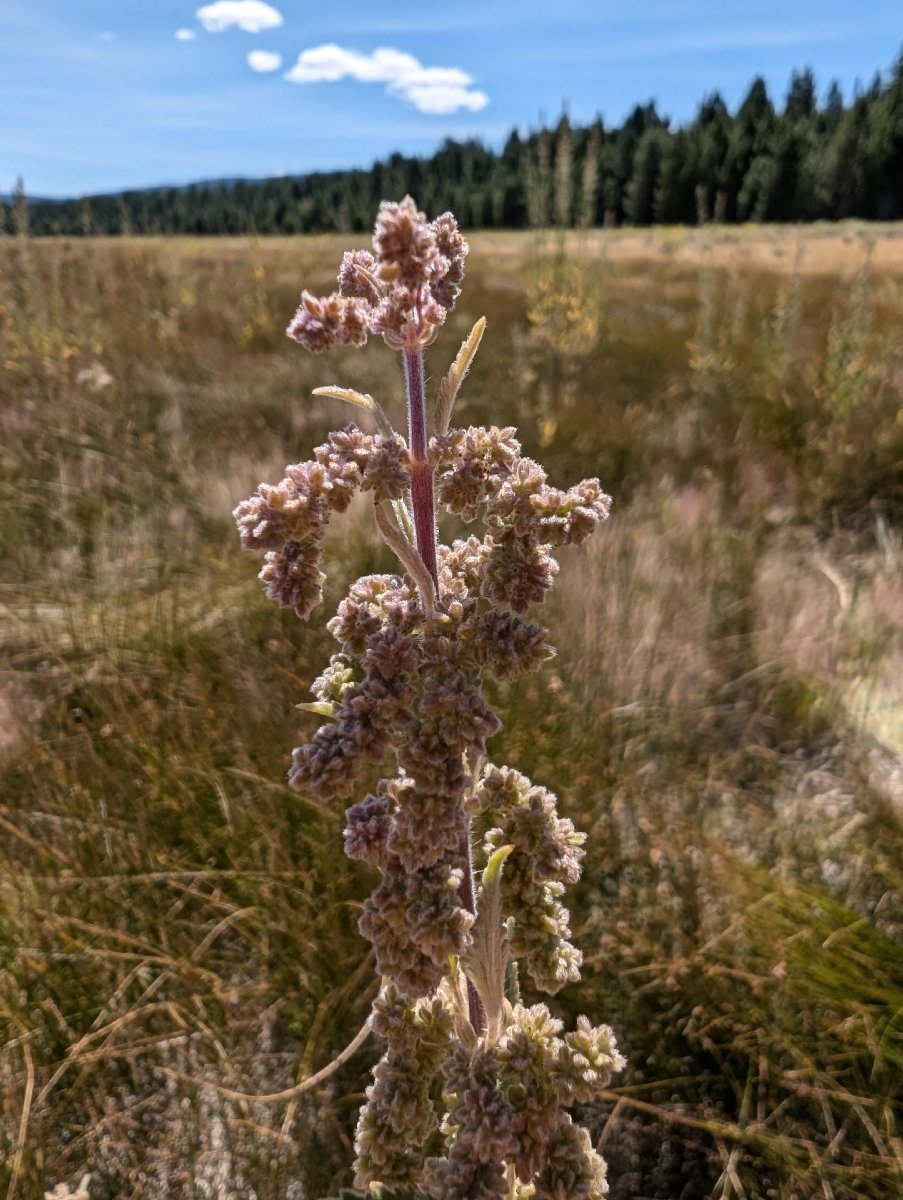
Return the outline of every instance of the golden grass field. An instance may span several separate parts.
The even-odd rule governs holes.
[[[583,1116],[609,1161],[612,1200],[885,1200],[903,1191],[903,229],[852,224],[835,227],[600,231],[578,236],[475,234],[462,303],[427,360],[434,387],[476,318],[488,316],[487,336],[460,400],[459,422],[512,424],[558,485],[596,474],[614,497],[613,517],[586,550],[567,555],[547,616],[559,654],[548,670],[493,698],[506,722],[491,753],[559,793],[561,809],[589,834],[586,872],[574,901],[574,931],[587,959],[584,980],[555,1003],[614,1025],[630,1065],[604,1103]],[[327,550],[327,602],[306,626],[266,600],[230,519],[232,506],[355,414],[309,393],[329,382],[370,392],[402,423],[401,372],[384,346],[315,359],[283,337],[301,288],[329,290],[341,238],[48,240],[7,237],[0,240],[0,1188],[9,1200],[201,1197],[313,1198],[349,1183],[350,1135],[376,1047],[369,1042],[310,1088],[302,1084],[349,1045],[365,1019],[376,981],[356,915],[373,881],[341,857],[342,817],[286,787],[290,749],[312,731],[296,709],[330,651],[324,625],[351,579],[391,563],[358,507],[339,523]]]

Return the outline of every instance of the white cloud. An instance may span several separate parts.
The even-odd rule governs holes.
[[[384,83],[390,94],[407,100],[422,112],[432,114],[448,114],[464,108],[477,112],[489,103],[487,94],[472,87],[473,78],[459,68],[425,67],[413,56],[393,48],[381,48],[367,55],[332,44],[326,44],[301,52],[296,64],[285,75],[286,80],[301,84],[338,81],[348,78],[367,83]]]
[[[186,28],[180,28],[175,33],[175,38],[180,41],[187,42],[195,39],[196,35],[194,31]]]
[[[236,27],[248,33],[256,33],[281,26],[283,22],[282,14],[276,9],[260,0],[218,0],[202,7],[195,14],[207,32],[222,32],[232,27]]]
[[[421,111],[428,114],[451,114],[463,108],[473,112],[479,111],[488,105],[489,99],[485,92],[460,86],[438,85],[431,82],[410,84],[401,90],[402,95]]]
[[[247,57],[248,64],[254,70],[262,73],[276,71],[282,66],[282,57],[280,53],[262,50],[256,50],[250,52]]]
[[[368,55],[345,49],[335,44],[327,44],[302,52],[295,66],[287,74],[287,78],[297,83],[333,82],[349,77],[362,82],[391,82],[402,78],[422,69],[417,59],[406,53],[390,48],[381,48]]]

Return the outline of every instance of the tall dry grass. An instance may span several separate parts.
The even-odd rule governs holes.
[[[559,656],[550,669],[497,698],[507,721],[499,740],[536,781],[555,786],[569,815],[590,832],[588,867],[575,916],[588,964],[584,982],[560,1003],[612,1022],[632,1061],[625,1083],[589,1119],[606,1148],[614,1197],[888,1197],[903,1190],[901,1118],[903,968],[901,700],[903,641],[903,435],[897,331],[903,310],[900,237],[848,228],[827,242],[825,231],[590,235],[566,243],[498,235],[475,237],[469,285],[445,339],[451,354],[478,315],[489,316],[489,349],[469,379],[460,419],[514,424],[562,479],[597,473],[616,498],[615,516],[592,549],[570,556],[552,616]],[[341,856],[342,816],[287,790],[284,770],[305,718],[293,712],[326,653],[325,635],[267,604],[230,524],[231,506],[346,417],[308,394],[326,381],[356,386],[400,407],[400,381],[378,348],[321,362],[293,351],[281,334],[301,286],[328,287],[335,241],[0,241],[0,889],[0,1187],[22,1200],[83,1179],[90,1197],[317,1197],[343,1180],[352,1122],[374,1048],[364,1045],[312,1088],[300,1086],[352,1041],[367,1013],[372,969],[355,923],[368,886]],[[329,606],[352,576],[388,564],[353,513],[329,542]]]

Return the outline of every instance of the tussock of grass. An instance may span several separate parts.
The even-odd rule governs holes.
[[[445,333],[451,352],[485,309],[495,352],[475,365],[459,419],[516,424],[561,479],[597,473],[617,500],[610,527],[589,550],[570,556],[554,612],[557,661],[498,699],[507,721],[496,752],[558,790],[570,816],[590,831],[588,868],[575,919],[588,971],[561,1006],[612,1021],[631,1058],[627,1080],[591,1118],[606,1147],[614,1197],[882,1198],[903,1192],[900,1133],[903,906],[898,664],[903,650],[903,428],[899,421],[899,239],[864,245],[855,227],[833,242],[788,231],[597,236],[544,246],[503,234],[476,240],[468,302]],[[283,781],[309,683],[328,651],[324,634],[266,603],[230,526],[231,505],[349,416],[308,393],[330,379],[399,405],[401,384],[377,349],[321,365],[282,342],[300,285],[328,287],[337,243],[321,238],[296,241],[0,242],[0,579],[0,1181],[10,1197],[29,1200],[91,1172],[90,1196],[311,1196],[335,1192],[350,1158],[349,1133],[374,1048],[364,1045],[308,1091],[295,1088],[354,1040],[367,1010],[372,969],[355,922],[367,885],[340,854],[342,816],[289,791]],[[330,607],[348,577],[387,566],[358,511],[339,523],[330,545]]]

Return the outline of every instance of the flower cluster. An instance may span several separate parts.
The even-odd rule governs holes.
[[[409,1006],[391,982],[379,993],[370,1020],[372,1029],[387,1042],[386,1051],[374,1071],[373,1081],[366,1091],[366,1104],[361,1113],[356,1136],[358,1177],[367,1183],[388,1178],[398,1183],[417,1183],[423,1166],[422,1144],[439,1128],[440,1119],[430,1095],[430,1086],[440,1064],[453,1049],[453,1028],[450,1010],[439,996]]]
[[[486,767],[474,797],[478,813],[496,824],[485,835],[486,855],[506,844],[516,847],[506,866],[501,883],[506,911],[514,920],[510,937],[512,953],[539,989],[553,994],[568,982],[578,981],[582,955],[570,942],[569,914],[560,899],[567,885],[575,883],[580,876],[585,834],[575,831],[570,819],[557,817],[555,796],[543,787],[533,786],[527,778],[511,768]]]
[[[546,629],[526,617],[555,581],[559,548],[582,543],[608,514],[610,501],[593,478],[563,491],[550,485],[542,466],[522,454],[513,428],[449,428],[454,399],[483,333],[479,322],[441,384],[436,426],[428,436],[422,354],[458,298],[467,248],[450,213],[428,222],[410,198],[380,207],[371,253],[353,250],[342,258],[337,292],[322,300],[305,292],[288,334],[312,350],[364,342],[372,332],[403,353],[408,403],[408,439],[397,434],[373,398],[343,389],[330,390],[375,415],[381,432],[370,434],[351,424],[316,449],[312,461],[290,465],[281,483],[262,486],[234,511],[243,546],[266,554],[261,576],[269,595],[306,618],[322,597],[321,549],[330,517],[346,510],[357,491],[371,496],[377,528],[400,562],[400,572],[357,579],[328,626],[337,649],[311,688],[315,702],[302,706],[325,720],[292,755],[291,786],[326,801],[346,801],[345,853],[380,873],[358,925],[372,944],[382,985],[370,1023],[386,1044],[359,1118],[356,1140],[358,1186],[382,1185],[434,1200],[499,1200],[525,1191],[541,1200],[599,1200],[607,1193],[604,1164],[565,1109],[598,1095],[621,1064],[610,1028],[581,1019],[566,1035],[544,1005],[523,1007],[510,987],[518,961],[534,986],[550,993],[579,978],[580,953],[572,943],[564,893],[580,876],[584,836],[557,814],[555,796],[512,769],[487,763],[487,742],[501,726],[484,693],[487,679],[511,680],[538,668],[554,654]],[[481,534],[437,546],[435,500],[458,520],[482,525]],[[474,856],[486,859],[481,885],[474,874]]]
[[[481,517],[489,531],[481,549],[485,559],[480,593],[491,602],[521,612],[542,601],[547,590],[552,586],[559,567],[550,549],[583,542],[609,513],[610,498],[602,492],[597,480],[585,480],[565,492],[548,485],[546,473],[535,461],[522,456],[513,428],[471,428],[453,431],[433,441],[432,450],[437,472],[437,493],[441,503],[468,523]]]
[[[615,1046],[612,1031],[604,1025],[594,1029],[581,1017],[577,1033],[560,1037],[562,1022],[552,1018],[544,1004],[531,1007],[514,1006],[501,1038],[492,1046],[477,1038],[459,1042],[442,1066],[447,1112],[444,1128],[449,1144],[446,1158],[429,1161],[425,1173],[428,1192],[439,1200],[504,1200],[511,1192],[501,1164],[510,1163],[517,1178],[524,1184],[531,1183],[539,1200],[591,1200],[606,1193],[605,1164],[592,1148],[588,1135],[562,1109],[578,1097],[589,1099],[599,1095],[624,1063]]]
[[[356,491],[370,491],[376,501],[399,499],[410,485],[407,450],[400,436],[368,435],[352,424],[345,429],[331,434],[327,442],[316,449],[313,461],[289,465],[282,481],[275,485],[261,484],[254,496],[235,507],[234,514],[244,549],[265,549],[267,558],[259,577],[267,584],[267,594],[283,606],[290,607],[304,620],[321,601],[324,577],[320,569],[321,550],[330,513],[346,511]]]
[[[364,345],[369,333],[381,335],[393,349],[412,349],[429,345],[455,303],[460,290],[468,248],[451,214],[446,213],[429,224],[409,196],[399,203],[383,203],[379,210],[373,242],[374,254],[364,251],[345,252],[338,276],[339,289],[324,299],[303,291],[299,308],[287,330],[288,335],[310,350],[319,351],[338,345]]]

